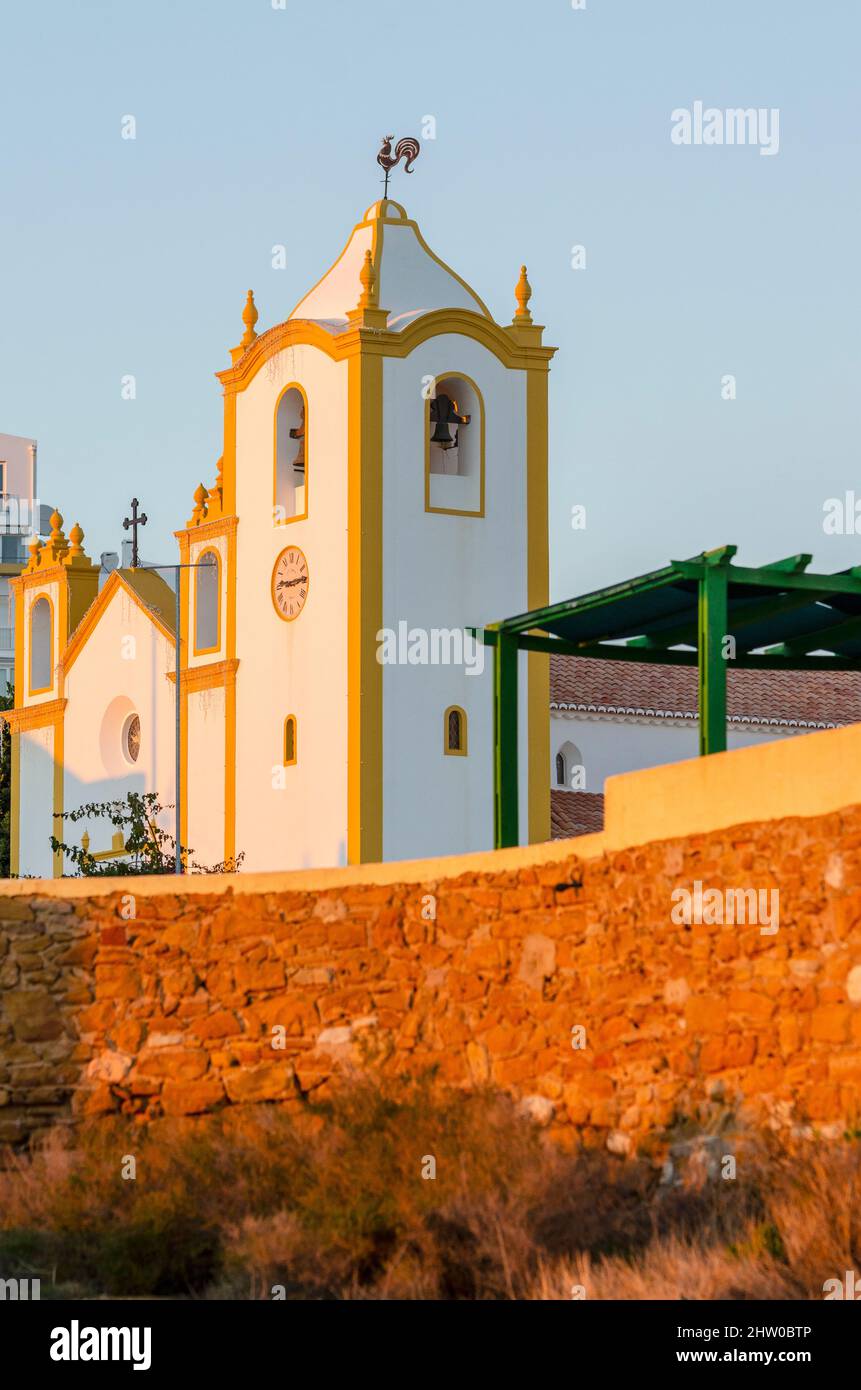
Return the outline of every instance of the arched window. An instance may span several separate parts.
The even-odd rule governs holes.
[[[308,464],[307,431],[308,426],[306,397],[302,389],[295,385],[290,385],[280,394],[275,415],[274,515],[276,524],[307,517],[307,476]]]
[[[202,553],[198,558],[195,570],[195,632],[194,651],[196,655],[218,650],[220,643],[220,563],[217,551],[209,550]]]
[[[32,603],[30,618],[30,693],[34,694],[49,690],[52,685],[53,611],[50,600],[45,596],[41,596]]]
[[[463,756],[467,755],[467,715],[461,707],[453,706],[445,710],[444,721],[444,754]]]
[[[561,747],[556,756],[556,773],[557,785],[570,790],[581,791],[586,789],[586,774],[581,751],[577,745],[568,739]]]
[[[459,374],[448,374],[435,379],[426,405],[425,484],[425,510],[483,517],[485,494],[485,415],[483,398],[477,386],[471,379]]]
[[[297,722],[295,716],[291,715],[284,720],[284,741],[283,760],[285,767],[297,763]]]

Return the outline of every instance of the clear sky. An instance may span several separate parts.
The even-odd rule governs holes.
[[[823,502],[861,485],[859,461],[859,166],[861,7],[856,0],[591,0],[579,11],[567,0],[290,0],[279,10],[268,0],[92,0],[6,5],[0,20],[0,307],[0,431],[38,438],[41,496],[84,527],[88,552],[120,548],[122,518],[134,492],[147,512],[146,558],[174,559],[173,531],[189,517],[195,484],[212,480],[221,440],[221,391],[213,376],[241,335],[245,290],[255,288],[261,330],[282,319],[340,251],[352,224],[381,192],[375,158],[383,133],[420,135],[424,116],[437,121],[412,177],[397,174],[391,191],[419,221],[430,245],[474,286],[500,320],[510,320],[519,265],[528,262],[535,316],[558,351],[551,373],[551,528],[553,596],[561,598],[728,541],[752,564],[809,549],[824,570],[861,562],[861,536],[823,534]],[[779,109],[779,153],[767,157],[756,147],[673,144],[671,112],[695,105]],[[136,400],[121,399],[121,377],[136,376]],[[586,506],[586,529],[571,529],[571,506]],[[287,246],[287,268],[272,269],[271,247]],[[571,269],[571,246],[586,247],[585,269]],[[137,139],[121,139],[123,116],[135,116]],[[721,399],[724,375],[736,377],[736,400]]]

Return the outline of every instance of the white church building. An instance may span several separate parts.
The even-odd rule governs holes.
[[[219,376],[224,400],[223,447],[213,484],[196,488],[191,516],[177,531],[179,594],[154,570],[124,565],[108,574],[84,554],[82,528],[53,513],[48,539],[33,538],[24,572],[8,579],[15,603],[15,708],[5,714],[12,734],[11,873],[50,877],[74,870],[50,844],[51,834],[100,856],[124,858],[124,845],[104,818],[60,821],[61,814],[138,791],[155,793],[193,868],[242,860],[243,870],[291,869],[464,852],[493,846],[493,671],[489,650],[464,640],[464,632],[548,602],[548,374],[552,354],[529,310],[531,290],[522,268],[512,323],[498,324],[475,292],[432,252],[402,206],[386,198],[368,209],[337,260],[286,319],[258,335],[258,312],[249,290],[242,339]],[[697,755],[697,684],[693,669],[521,653],[519,686],[519,822],[522,840],[533,842],[600,829],[607,776]],[[728,672],[728,747],[861,719],[855,673]]]
[[[498,324],[477,294],[432,252],[402,206],[388,199],[375,203],[355,227],[340,257],[284,321],[259,334],[252,292],[242,313],[246,331],[220,378],[224,401],[223,447],[214,483],[196,490],[192,515],[176,532],[180,563],[178,635],[174,593],[164,578],[145,568],[117,568],[105,581],[84,551],[79,523],[66,535],[57,512],[47,541],[33,540],[26,570],[14,581],[17,639],[15,708],[7,714],[13,742],[12,874],[59,875],[72,869],[49,845],[51,833],[76,845],[86,833],[90,853],[121,853],[105,820],[60,822],[61,813],[137,791],[154,791],[164,807],[178,802],[178,836],[196,864],[231,863],[241,852],[244,870],[288,869],[441,854],[489,847],[493,844],[492,669],[484,648],[462,643],[463,630],[548,600],[547,405],[550,349],[529,312],[530,288],[522,269],[512,323]],[[530,841],[550,837],[548,659],[521,656],[521,823]]]

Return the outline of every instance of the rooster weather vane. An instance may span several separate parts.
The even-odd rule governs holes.
[[[377,156],[377,161],[385,172],[385,185],[384,198],[388,198],[388,183],[390,173],[403,158],[405,162],[404,169],[407,174],[414,172],[412,167],[420,152],[420,143],[415,137],[407,137],[399,140],[392,155],[392,145],[393,135],[387,135],[383,139],[380,151]]]

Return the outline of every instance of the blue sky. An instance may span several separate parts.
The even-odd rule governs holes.
[[[1,23],[0,430],[39,438],[41,496],[84,527],[89,552],[118,548],[129,498],[136,492],[148,513],[147,557],[174,559],[173,531],[189,516],[195,483],[212,479],[220,447],[221,397],[213,373],[228,364],[248,286],[255,288],[262,329],[282,319],[338,253],[353,223],[380,192],[375,157],[383,132],[418,133],[427,114],[438,123],[412,177],[393,184],[435,250],[472,283],[500,320],[509,320],[520,261],[528,262],[535,315],[559,350],[551,375],[551,591],[560,598],[731,540],[752,564],[809,549],[824,570],[861,562],[861,537],[823,534],[823,501],[861,485],[859,462],[859,52],[861,9],[854,0],[655,0],[590,0],[577,12],[568,0],[437,0],[432,6],[396,0],[287,0],[284,11],[263,0],[44,3],[6,8]],[[779,108],[780,153],[764,158],[756,147],[674,146],[670,112],[700,100],[707,106]],[[137,400],[121,400],[120,378],[135,374]],[[121,118],[136,116],[137,140],[120,139]],[[271,247],[286,244],[287,269],[271,268]],[[571,506],[586,506],[586,529],[571,530]],[[586,269],[571,269],[572,245],[586,246]],[[736,400],[721,399],[723,375],[736,376]]]

